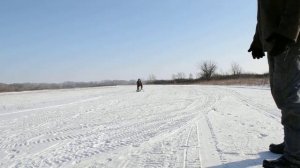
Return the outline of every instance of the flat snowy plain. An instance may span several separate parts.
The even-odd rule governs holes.
[[[122,86],[80,89],[52,90],[0,94],[0,167],[75,167],[144,168],[172,167],[187,168],[192,167],[227,168],[261,167],[262,159],[273,159],[280,156],[268,153],[268,144],[273,143],[278,143],[282,141],[283,135],[282,127],[280,123],[280,112],[276,107],[272,99],[269,89],[264,87],[243,87],[207,86],[191,85],[189,86],[145,86],[145,92],[135,92],[135,86]]]

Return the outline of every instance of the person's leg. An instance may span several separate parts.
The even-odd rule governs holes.
[[[286,125],[284,126],[285,140],[285,146],[284,155],[286,159],[290,161],[299,165],[300,165],[300,141],[300,129],[298,129],[290,128],[290,127]]]
[[[280,104],[279,101],[277,93],[278,92],[276,88],[275,90],[274,83],[274,76],[275,72],[274,71],[275,62],[274,57],[268,56],[269,72],[269,78],[271,93],[275,102],[279,102],[276,104]],[[281,154],[285,153],[284,152],[284,139],[283,142],[279,144],[270,144],[269,149],[272,153]],[[278,105],[276,106],[280,107]]]
[[[271,86],[272,94],[277,105],[281,109],[282,113],[282,123],[284,127],[284,140],[285,144],[284,157],[288,160],[292,162],[300,165],[300,49],[299,44],[293,46],[289,51],[273,58],[274,59]]]
[[[284,125],[285,141],[285,149],[284,156],[289,160],[300,165],[300,45],[298,44],[291,48],[286,59],[289,67],[289,70],[287,76],[288,83],[287,86],[288,87],[285,99],[286,100],[285,105],[282,111],[282,124]]]

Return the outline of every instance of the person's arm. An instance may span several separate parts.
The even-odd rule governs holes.
[[[254,36],[253,41],[248,51],[252,53],[253,59],[259,59],[263,57],[264,56],[265,56],[262,43],[260,38],[259,31],[259,23],[257,23],[256,27],[256,31]]]
[[[300,0],[286,0],[286,8],[281,18],[278,29],[277,30],[275,33],[280,35],[294,42],[296,42],[298,38],[300,30]]]
[[[257,23],[256,27],[256,31],[254,36],[253,39],[253,43],[252,41],[251,47],[263,50],[263,47],[259,33],[259,23]]]

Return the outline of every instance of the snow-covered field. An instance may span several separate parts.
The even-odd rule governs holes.
[[[268,144],[281,142],[283,137],[282,128],[280,121],[280,113],[273,101],[268,88],[256,87],[241,87],[207,86],[191,85],[193,86],[145,86],[145,92],[135,92],[135,86],[125,86],[79,89],[40,91],[13,93],[0,93],[0,167],[85,167],[136,168],[176,167],[184,168],[193,167],[228,168],[261,167],[262,159],[270,159],[279,157],[268,152]]]

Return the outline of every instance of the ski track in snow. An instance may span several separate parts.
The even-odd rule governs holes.
[[[47,91],[40,91],[13,93],[0,93],[0,167],[96,167],[129,168],[144,167],[148,168],[165,167],[188,168],[228,168],[261,167],[262,159],[271,159],[279,156],[267,152],[269,143],[279,143],[283,138],[282,127],[280,123],[280,113],[276,108],[268,89],[244,87],[206,86],[193,85],[189,86],[177,86],[146,86],[146,92],[135,93],[135,86],[125,86]]]

